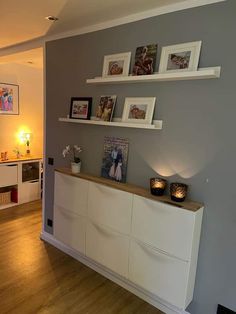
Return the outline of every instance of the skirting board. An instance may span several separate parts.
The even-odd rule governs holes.
[[[132,283],[128,280],[114,273],[106,268],[95,262],[71,248],[63,243],[59,241],[52,235],[42,230],[40,237],[41,239],[54,246],[65,253],[71,256],[80,262],[81,262],[95,271],[129,291],[167,314],[191,314],[183,310],[177,308],[160,299],[144,290]]]

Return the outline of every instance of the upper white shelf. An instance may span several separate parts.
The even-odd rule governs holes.
[[[85,120],[66,118],[59,118],[59,121],[64,122],[74,123],[85,124],[90,124],[104,126],[126,127],[131,128],[136,128],[147,129],[158,130],[162,129],[162,120],[153,120],[153,124],[147,124],[129,123],[121,122],[121,119],[116,119],[116,121],[112,122],[100,121],[94,120],[93,121],[93,117],[91,117],[92,120]]]
[[[92,79],[87,79],[85,83],[92,84],[102,84],[125,83],[153,82],[164,81],[170,81],[189,80],[204,79],[208,79],[219,78],[220,76],[221,67],[219,66],[217,67],[201,68],[196,71],[183,71],[167,73],[158,73],[150,75],[132,76],[133,75],[128,76],[110,77],[96,77]]]

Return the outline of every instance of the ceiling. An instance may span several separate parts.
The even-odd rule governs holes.
[[[12,54],[0,57],[0,65],[12,63],[14,63],[31,67],[39,69],[42,69],[43,67],[43,48],[38,48],[36,49],[32,49],[22,52]]]
[[[1,32],[0,43],[0,48],[13,45],[39,37],[50,34],[56,34],[111,20],[155,8],[160,7],[179,2],[183,2],[183,0],[85,0],[12,0],[7,0],[7,13],[2,14],[0,21],[0,29],[5,31]],[[45,19],[45,17],[50,15],[56,16],[60,19],[54,23]]]
[[[2,14],[0,21],[0,29],[2,30],[0,40],[0,52],[10,47],[11,48],[23,43],[31,41],[41,37],[54,36],[63,33],[102,23],[140,13],[144,11],[148,11],[175,4],[191,2],[190,0],[85,0],[8,0],[6,6],[5,1],[1,0],[3,8],[7,7],[7,13]],[[32,61],[31,66],[34,66],[34,59],[38,66],[38,59],[42,57],[42,50],[35,50],[10,56],[8,62],[16,61],[28,63]],[[50,15],[55,16],[60,19],[54,22],[46,20],[45,17]],[[0,63],[7,63],[7,57],[5,56],[0,58]],[[194,0],[197,1],[202,2],[202,0]]]

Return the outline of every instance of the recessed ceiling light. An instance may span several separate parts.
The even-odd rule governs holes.
[[[59,19],[57,17],[50,15],[44,18],[50,21],[56,21]]]

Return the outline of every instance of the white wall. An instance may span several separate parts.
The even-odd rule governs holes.
[[[34,155],[42,155],[43,149],[43,73],[42,69],[20,64],[12,63],[0,65],[0,82],[15,84],[19,85],[19,115],[0,115],[0,152],[4,151],[8,151],[8,155],[14,157],[13,149],[18,146],[23,154],[25,154],[25,145],[21,144],[19,147],[19,142],[17,136],[18,132],[23,129],[32,133],[31,154]]]

